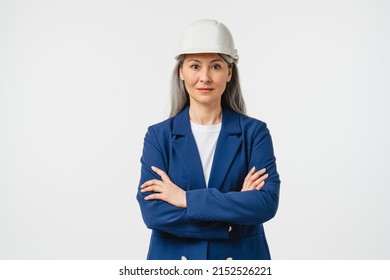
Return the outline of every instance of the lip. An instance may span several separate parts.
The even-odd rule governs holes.
[[[214,89],[210,88],[197,88],[198,91],[206,93],[211,91]]]

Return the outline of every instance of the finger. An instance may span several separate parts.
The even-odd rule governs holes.
[[[266,170],[267,169],[263,168],[250,176],[248,180],[245,183],[244,181],[245,190],[252,190],[258,185],[253,185],[256,180],[258,180],[262,174],[264,174]]]
[[[165,189],[161,186],[157,185],[151,185],[153,186],[149,186],[142,189],[141,190],[142,193],[149,192],[156,192],[160,193]]]
[[[250,178],[250,180],[254,181],[255,180],[265,173],[266,172],[266,168],[264,168],[260,170],[253,174]]]
[[[256,180],[261,181],[265,181],[265,178],[266,180],[269,176],[269,174],[267,173],[265,174],[258,179]]]
[[[141,189],[147,187],[147,186],[156,185],[161,185],[159,184],[164,183],[160,180],[156,179],[152,179],[152,180],[147,181],[143,183],[140,187]]]
[[[249,189],[253,190],[254,189],[261,183],[265,181],[265,179],[269,178],[268,177],[268,174],[266,174],[262,176],[253,182],[249,187]]]
[[[248,173],[244,180],[243,186],[242,190],[246,190],[246,189],[248,185],[248,181],[255,171],[255,165]]]
[[[168,183],[172,181],[170,179],[169,176],[166,174],[167,173],[158,168],[154,166],[151,166],[152,170],[158,174],[164,182]]]
[[[144,198],[146,200],[154,200],[158,199],[156,200],[161,200],[161,197],[159,193],[156,193],[149,195]]]
[[[257,185],[255,189],[258,190],[259,190],[265,185],[265,181],[262,181],[261,183]]]
[[[254,168],[253,166],[251,170],[250,170],[245,178],[245,180],[249,179],[250,177],[251,176],[252,176],[255,171],[255,165]]]

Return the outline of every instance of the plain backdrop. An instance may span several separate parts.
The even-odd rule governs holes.
[[[240,57],[239,66],[243,91],[249,115],[265,121],[270,129],[282,182],[279,209],[275,218],[264,225],[273,259],[390,259],[390,180],[389,176],[390,152],[390,84],[390,2],[385,0],[261,1],[202,0],[194,1],[87,1],[0,1],[0,259],[146,259],[150,232],[144,224],[135,198],[140,174],[140,157],[147,126],[166,119],[169,112],[169,85],[179,35],[187,24],[200,18],[213,18],[226,24],[233,34]]]

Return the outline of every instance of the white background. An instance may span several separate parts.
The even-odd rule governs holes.
[[[147,126],[165,119],[169,111],[169,81],[179,34],[188,23],[201,18],[214,18],[226,24],[232,32],[240,57],[239,66],[242,85],[249,115],[265,121],[270,128],[282,182],[279,211],[276,217],[265,225],[273,259],[390,259],[390,181],[389,176],[390,144],[390,84],[390,1],[324,1],[123,1],[0,1],[0,259],[145,259],[150,233],[143,223],[135,197],[139,179],[141,150]]]

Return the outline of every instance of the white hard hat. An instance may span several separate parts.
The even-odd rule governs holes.
[[[179,42],[179,48],[177,52],[176,58],[180,55],[184,54],[201,53],[219,53],[231,56],[233,59],[238,60],[238,55],[234,45],[233,37],[227,27],[223,24],[215,20],[209,19],[205,19],[201,20],[198,20],[188,25],[183,32]]]

